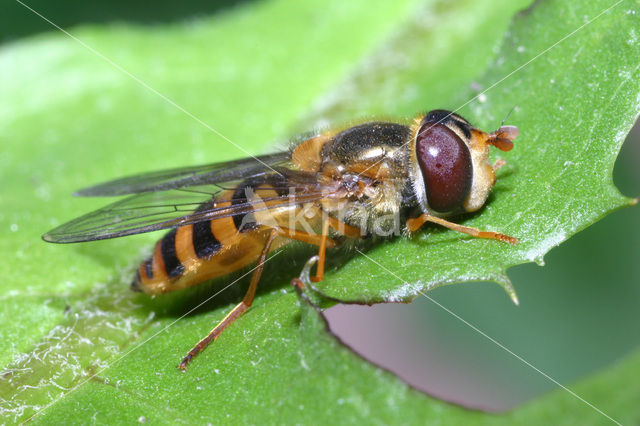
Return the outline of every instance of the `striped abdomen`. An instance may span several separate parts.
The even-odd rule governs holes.
[[[205,221],[172,229],[156,244],[152,256],[141,263],[131,286],[135,290],[153,294],[163,293],[191,286],[207,280],[223,276],[247,266],[257,261],[264,247],[270,232],[270,227],[257,224],[253,212]],[[223,193],[216,201],[216,207],[223,207],[244,202],[244,190],[251,183],[243,183],[234,190]],[[271,190],[265,183],[262,187],[262,197],[272,196],[279,191]],[[272,245],[271,250],[282,246],[286,241],[280,239]],[[200,209],[212,208],[210,202],[200,207]]]

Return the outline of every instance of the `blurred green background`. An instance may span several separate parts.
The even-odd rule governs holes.
[[[545,258],[546,267],[530,264],[509,269],[509,275],[518,292],[521,306],[513,306],[499,285],[486,283],[474,283],[442,287],[431,292],[430,296],[563,384],[567,384],[622,357],[640,343],[640,297],[638,260],[640,251],[640,217],[637,207],[616,212],[551,251]],[[496,410],[504,409],[557,387],[542,376],[422,296],[410,305],[387,304],[370,307],[346,306],[333,307],[327,313],[334,331],[365,356],[394,371],[418,388],[447,399]],[[152,25],[204,16],[231,7],[240,2],[228,1],[208,2],[204,1],[160,2],[149,9],[145,3],[117,1],[55,3],[39,0],[28,2],[38,11],[65,28],[84,23],[134,22]],[[0,41],[7,43],[34,34],[56,30],[14,1],[0,3]],[[640,196],[640,128],[636,127],[626,142],[615,168],[614,181],[624,195]]]
[[[98,24],[103,24],[115,22],[156,25],[198,18],[218,12],[248,2],[248,0],[218,0],[214,1],[198,0],[189,0],[178,2],[166,1],[154,2],[154,7],[149,7],[149,3],[143,2],[133,2],[122,0],[102,1],[88,1],[72,0],[61,3],[56,3],[44,0],[32,0],[24,3],[60,27],[67,29],[76,25],[93,23]],[[51,25],[35,15],[19,2],[12,0],[1,2],[0,7],[0,41],[9,41],[32,35],[56,30]]]

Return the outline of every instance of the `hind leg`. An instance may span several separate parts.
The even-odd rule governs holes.
[[[258,284],[264,268],[264,264],[272,244],[275,238],[278,234],[277,230],[272,230],[266,242],[259,259],[257,266],[253,272],[248,290],[241,302],[237,305],[216,325],[206,337],[201,340],[188,352],[179,365],[180,369],[185,370],[192,359],[205,349],[208,344],[216,340],[223,331],[250,307],[254,299]]]

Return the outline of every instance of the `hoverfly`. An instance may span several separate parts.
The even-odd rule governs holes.
[[[229,325],[251,306],[267,254],[295,240],[319,247],[316,273],[310,280],[317,282],[323,280],[326,249],[351,240],[379,234],[400,219],[405,232],[412,233],[428,221],[476,237],[494,239],[514,244],[518,241],[507,235],[463,226],[446,220],[447,215],[476,211],[483,206],[496,179],[495,171],[503,162],[492,165],[488,161],[490,145],[509,152],[519,131],[515,126],[501,126],[496,132],[484,133],[457,114],[443,110],[434,110],[415,118],[410,125],[387,122],[370,122],[337,131],[327,131],[302,140],[289,151],[234,161],[148,173],[107,182],[78,191],[80,196],[130,196],[58,227],[43,236],[44,241],[59,243],[94,241],[165,229],[170,229],[156,244],[152,255],[141,263],[131,284],[132,289],[152,295],[174,291],[225,275],[256,263],[247,292],[242,301],[203,339],[186,355],[178,367],[182,369]]]

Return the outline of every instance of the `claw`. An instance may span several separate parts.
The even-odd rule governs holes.
[[[319,255],[314,255],[306,262],[301,272],[299,277],[293,279],[291,283],[293,286],[297,287],[302,290],[308,287],[314,287],[311,283],[311,271],[312,267],[316,264],[319,259]]]

